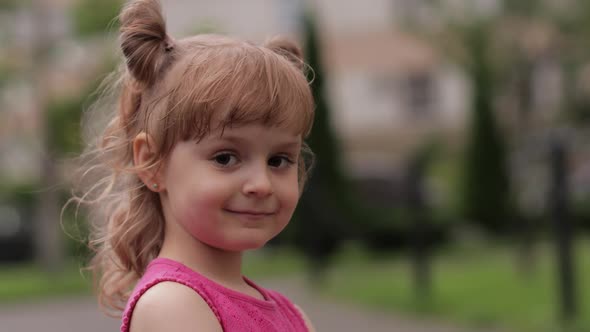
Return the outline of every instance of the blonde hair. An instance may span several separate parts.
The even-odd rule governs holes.
[[[147,265],[160,251],[164,236],[164,221],[158,194],[151,191],[142,183],[137,175],[138,171],[161,166],[178,141],[201,138],[211,132],[213,122],[223,127],[256,122],[271,126],[290,126],[307,138],[312,126],[314,107],[312,94],[305,74],[301,51],[296,44],[286,39],[276,38],[261,46],[219,35],[202,35],[176,40],[167,35],[160,4],[155,0],[136,0],[127,4],[120,14],[120,44],[127,62],[109,84],[116,100],[114,111],[98,138],[81,157],[79,191],[71,200],[89,206],[91,226],[89,245],[94,253],[89,269],[94,273],[100,306],[109,313],[120,314],[135,283],[144,272]],[[154,159],[146,166],[134,166],[132,140],[141,132],[149,133],[154,139]],[[304,157],[299,160],[300,191],[305,181],[309,165]],[[90,112],[102,112],[109,99],[105,97]],[[312,155],[305,144],[301,155]]]

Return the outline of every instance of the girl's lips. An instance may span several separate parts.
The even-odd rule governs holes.
[[[243,215],[250,216],[269,216],[275,214],[275,212],[260,211],[250,210],[237,210],[225,209],[226,212]]]
[[[260,227],[261,223],[268,221],[272,218],[275,213],[269,213],[265,211],[239,210],[232,210],[224,209],[225,212],[229,213],[230,216],[239,220],[247,227],[256,228]]]

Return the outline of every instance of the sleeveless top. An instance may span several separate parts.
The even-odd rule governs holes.
[[[179,262],[164,258],[156,258],[148,266],[144,274],[135,287],[128,301],[122,317],[121,332],[128,332],[130,327],[131,319],[135,305],[141,296],[151,287],[161,282],[169,281],[179,283],[191,288],[203,298],[217,318],[224,332],[244,332],[248,331],[257,332],[309,332],[299,310],[285,297],[277,292],[260,287],[244,276],[244,280],[263,295],[264,301],[225,287],[207,278]]]

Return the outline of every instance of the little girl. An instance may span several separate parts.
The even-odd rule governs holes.
[[[262,46],[217,35],[202,35],[176,40],[167,35],[159,3],[155,0],[136,0],[127,4],[120,14],[120,43],[127,64],[117,82],[117,103],[115,111],[97,142],[85,155],[84,179],[100,173],[100,178],[76,200],[83,204],[91,204],[94,225],[90,243],[95,252],[91,267],[97,277],[99,301],[104,308],[122,315],[121,332],[180,331],[307,331],[314,330],[302,310],[279,293],[262,288],[242,275],[242,253],[246,250],[259,248],[282,231],[289,221],[297,204],[306,176],[306,146],[303,141],[310,131],[313,121],[314,105],[299,48],[289,40],[275,39]]]

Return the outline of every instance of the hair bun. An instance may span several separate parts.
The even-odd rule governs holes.
[[[266,47],[281,55],[285,57],[289,60],[301,70],[304,68],[303,55],[301,48],[299,47],[297,43],[290,39],[285,37],[274,37],[265,43],[265,47]]]
[[[165,23],[159,1],[155,0],[135,0],[128,3],[123,9],[119,16],[121,26],[120,31],[120,38],[121,48],[126,58],[127,67],[135,79],[149,85],[153,83],[157,73],[161,70],[168,52],[173,48],[171,38],[167,37]]]

